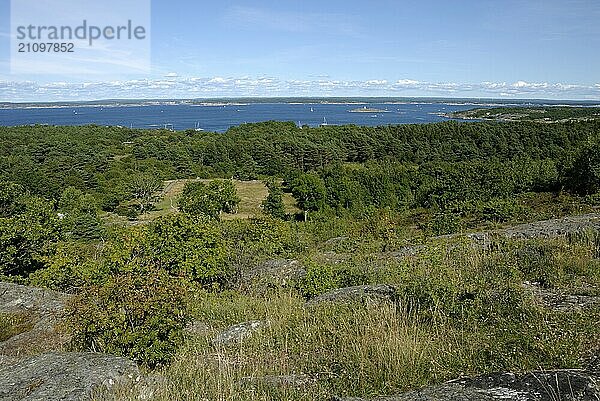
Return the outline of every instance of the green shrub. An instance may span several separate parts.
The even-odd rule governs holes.
[[[151,266],[157,266],[168,271],[171,275],[193,280],[207,286],[218,285],[226,282],[230,273],[225,260],[225,248],[220,232],[216,226],[199,218],[180,214],[157,219],[149,227],[144,246],[145,263]]]
[[[461,224],[460,217],[455,214],[451,213],[437,213],[431,221],[428,226],[429,231],[434,235],[446,235],[455,233],[460,232],[461,228]]]
[[[135,271],[116,275],[108,279],[103,285],[86,287],[67,307],[68,322],[72,332],[72,345],[79,350],[109,353],[130,358],[143,365],[152,368],[170,363],[178,347],[183,341],[183,330],[190,319],[189,311],[186,304],[187,290],[180,280],[170,277],[165,271],[140,269]]]
[[[129,227],[115,233],[103,250],[104,258],[103,262],[107,270],[115,273],[131,271],[141,266],[164,270],[172,276],[195,281],[206,286],[217,286],[226,282],[230,274],[226,261],[226,251],[221,234],[215,225],[200,218],[182,214],[176,214],[158,218],[146,226]]]
[[[330,266],[313,263],[307,263],[306,272],[305,276],[298,284],[298,289],[305,297],[310,298],[321,294],[338,287],[338,281],[335,273],[332,267]]]
[[[31,285],[53,289],[59,291],[71,293],[76,292],[87,285],[102,283],[107,278],[110,273],[107,266],[94,258],[94,254],[97,250],[95,245],[90,245],[78,242],[62,242],[57,245],[56,253],[44,258],[46,268],[38,270],[29,275],[29,281]]]
[[[126,217],[131,220],[132,220],[136,219],[139,215],[139,206],[130,203],[125,205],[120,205],[115,208],[115,213],[120,216]]]
[[[600,192],[590,195],[586,196],[584,199],[586,203],[592,206],[596,207],[600,206]]]
[[[523,207],[517,203],[516,199],[503,199],[497,198],[480,204],[479,210],[484,220],[491,221],[496,223],[509,221],[523,211]]]

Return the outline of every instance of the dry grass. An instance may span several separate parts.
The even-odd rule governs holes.
[[[149,212],[139,216],[136,220],[130,221],[125,217],[117,215],[113,213],[108,213],[102,217],[107,225],[124,224],[128,224],[133,225],[146,223],[154,220],[160,217],[172,214],[177,213],[178,199],[181,194],[186,183],[192,181],[196,181],[207,183],[212,180],[203,179],[201,180],[177,180],[165,181],[163,190],[158,194],[160,201],[155,204],[155,209]],[[261,204],[268,194],[268,190],[264,184],[260,181],[245,181],[233,180],[237,193],[241,200],[236,214],[222,214],[221,219],[225,220],[246,219],[260,216],[262,212]],[[289,193],[284,193],[283,199],[287,213],[293,214],[301,212],[296,206],[295,200]]]
[[[259,216],[262,214],[261,204],[268,194],[268,190],[264,184],[260,181],[255,180],[251,181],[245,181],[233,180],[237,193],[241,200],[236,214],[222,214],[222,220],[243,219]],[[139,218],[142,220],[153,220],[158,217],[177,212],[177,199],[181,194],[186,183],[190,181],[196,181],[208,183],[212,180],[203,179],[201,180],[180,180],[166,181],[164,188],[161,194],[161,201],[155,205],[156,209]],[[288,194],[284,194],[284,201],[287,213],[295,213],[299,211],[295,206],[295,201],[292,196]]]
[[[232,304],[224,297],[220,299],[209,297],[200,302],[205,317],[212,316],[211,326],[206,332],[191,338],[172,366],[161,372],[167,380],[153,400],[314,400],[327,399],[333,394],[373,394],[379,391],[392,392],[425,385],[427,381],[437,381],[446,377],[442,370],[435,372],[428,370],[432,363],[462,349],[451,336],[440,332],[431,325],[422,324],[404,311],[393,305],[368,306],[327,304],[305,309],[303,300],[291,294],[284,293],[267,300],[240,296],[235,298],[234,308],[227,310]],[[242,342],[225,346],[213,344],[212,338],[229,323],[252,318],[269,322],[268,326]],[[282,376],[299,378],[299,383],[271,384],[260,378]]]
[[[390,395],[459,377],[495,372],[578,367],[582,350],[598,349],[597,309],[584,313],[563,313],[540,309],[521,285],[539,262],[545,265],[551,282],[557,286],[585,282],[594,286],[600,282],[600,270],[593,251],[597,249],[597,237],[579,239],[575,243],[564,240],[547,241],[542,251],[533,253],[535,260],[522,260],[523,250],[530,253],[537,241],[502,243],[488,250],[475,249],[470,243],[434,243],[408,259],[370,266],[366,260],[355,259],[357,269],[376,272],[379,281],[394,283],[402,296],[397,303],[375,304],[321,304],[309,307],[296,291],[280,289],[255,294],[232,291],[215,294],[198,291],[191,302],[196,320],[206,325],[206,331],[190,336],[172,365],[157,372],[163,379],[152,399],[160,401],[173,400],[327,400],[334,396],[363,396]],[[240,343],[223,346],[213,343],[212,339],[229,325],[252,320],[268,322],[267,326]],[[298,384],[273,384],[264,379],[283,376],[301,378]],[[137,392],[124,389],[119,399],[137,400]],[[567,248],[571,250],[569,258],[564,252]],[[473,299],[462,297],[472,293]]]

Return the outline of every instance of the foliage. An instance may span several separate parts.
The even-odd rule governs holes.
[[[190,318],[186,305],[186,288],[179,280],[168,276],[164,271],[141,268],[112,276],[103,285],[87,287],[69,304],[67,312],[72,335],[72,345],[81,350],[110,353],[130,358],[141,364],[152,368],[169,363],[173,358],[178,347],[183,342],[183,330]]]
[[[588,195],[600,192],[600,143],[593,143],[595,144],[590,144],[581,149],[574,162],[574,164],[570,172],[569,187],[583,194]]]
[[[18,199],[18,204],[13,204],[12,209],[14,214],[9,217],[0,217],[0,273],[11,276],[25,276],[29,273],[44,267],[44,257],[52,253],[56,243],[61,237],[60,224],[52,205],[42,199],[30,196]]]
[[[298,285],[298,287],[303,296],[310,298],[324,293],[333,289],[338,288],[338,284],[334,270],[331,266],[317,264],[313,262],[308,264],[306,267],[306,276],[302,278],[302,279]]]
[[[480,211],[484,220],[491,221],[497,223],[510,221],[514,216],[519,215],[523,208],[515,199],[493,199],[489,201],[479,204]]]
[[[187,278],[208,286],[222,284],[226,281],[229,273],[225,262],[225,251],[223,242],[218,230],[212,223],[183,215],[177,215],[158,219],[150,225],[145,239],[142,243],[143,248],[138,247],[138,251],[145,264],[152,265],[164,270],[175,276]]]
[[[305,213],[305,221],[309,211],[318,211],[322,209],[325,204],[326,188],[321,178],[314,174],[299,174],[290,184],[290,189],[299,206]]]
[[[60,213],[62,226],[66,236],[75,239],[95,239],[99,237],[101,232],[101,222],[98,213],[95,198],[89,194],[85,195],[81,190],[73,187],[68,187],[62,194],[58,204],[58,210]]]
[[[130,191],[133,197],[139,204],[140,213],[143,213],[151,209],[152,206],[159,198],[156,193],[162,187],[162,183],[155,174],[143,173],[137,173],[130,178],[129,181]]]
[[[201,182],[187,182],[179,201],[180,209],[184,212],[196,216],[206,216],[217,220],[222,212],[229,213],[235,213],[240,200],[238,196],[233,182],[229,180],[213,180],[207,185]]]
[[[283,192],[279,184],[274,181],[275,180],[266,181],[266,185],[269,191],[267,198],[263,201],[261,205],[264,212],[265,213],[275,218],[284,219],[286,215],[285,210],[285,206],[283,200]]]
[[[430,222],[428,228],[431,233],[435,236],[452,234],[460,232],[461,228],[460,219],[456,214],[450,213],[437,213]]]
[[[88,285],[103,283],[108,278],[111,273],[106,265],[102,261],[98,259],[98,250],[96,246],[80,242],[65,241],[57,244],[55,252],[43,258],[43,262],[45,267],[34,272],[29,275],[29,280],[31,285],[48,288],[63,292],[74,293]]]

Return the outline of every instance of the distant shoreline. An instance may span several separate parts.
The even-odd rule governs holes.
[[[351,113],[388,113],[389,111],[387,110],[375,108],[370,108],[365,106],[362,108],[358,108],[351,110],[348,111]]]
[[[418,98],[361,97],[333,97],[317,98],[309,97],[303,98],[288,97],[284,98],[226,98],[204,99],[110,99],[90,101],[28,102],[0,102],[0,109],[74,108],[89,107],[99,107],[103,108],[116,107],[172,106],[179,106],[183,105],[212,107],[225,106],[243,106],[251,104],[282,104],[331,105],[364,105],[375,104],[398,105],[422,105],[439,104],[482,107],[533,107],[537,106],[554,107],[600,107],[600,101],[577,101],[533,99],[494,99]],[[352,112],[381,113],[387,111],[377,108],[372,108],[367,110],[357,109]]]

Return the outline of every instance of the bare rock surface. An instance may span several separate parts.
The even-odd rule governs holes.
[[[397,395],[371,398],[342,398],[334,397],[331,401],[496,401],[505,400],[528,401],[598,401],[600,397],[600,375],[596,372],[577,370],[558,370],[533,372],[521,375],[506,373],[482,376],[470,379],[463,379],[455,380],[439,385]]]
[[[234,325],[228,328],[222,332],[213,339],[213,343],[219,345],[225,345],[233,343],[237,343],[251,336],[255,332],[259,330],[268,325],[268,323],[261,321],[248,321],[250,322],[245,322]]]
[[[135,363],[127,359],[104,354],[90,353],[45,353],[25,359],[0,367],[0,399],[8,401],[52,401],[56,400],[71,401],[92,400],[95,392],[113,388],[118,385],[134,384],[141,379],[140,373]]]
[[[397,291],[394,286],[380,284],[382,285],[366,285],[342,288],[334,290],[318,296],[310,300],[308,304],[312,305],[327,302],[360,302],[371,303],[394,302],[397,297]]]
[[[587,230],[600,230],[600,214],[585,214],[587,215],[565,217],[560,219],[556,219],[520,225],[504,230],[504,234],[510,238],[553,238],[583,232]]]
[[[15,335],[0,343],[0,400],[13,401],[62,400],[93,400],[95,392],[100,392],[110,398],[115,395],[111,392],[118,386],[142,386],[146,393],[152,389],[142,378],[135,363],[127,359],[104,354],[60,352],[69,341],[68,337],[60,328],[69,295],[50,290],[23,286],[7,283],[0,283],[0,313],[17,314],[26,318],[28,330]]]
[[[600,231],[600,214],[585,214],[587,215],[573,216],[518,225],[513,227],[486,232],[467,234],[467,237],[475,240],[482,241],[491,235],[501,235],[510,238],[519,239],[556,238],[584,232],[588,230]]]
[[[314,379],[307,375],[301,374],[291,374],[289,375],[271,375],[259,377],[246,377],[242,378],[243,382],[254,384],[260,384],[272,387],[295,387],[297,388],[307,386],[315,383],[315,379]]]
[[[63,316],[65,305],[70,296],[62,293],[46,289],[29,287],[8,283],[0,282],[0,313],[15,314],[21,314],[27,317],[31,324],[31,330],[18,334],[0,343],[0,354],[18,356],[28,355],[33,353],[60,349],[69,339],[62,333],[57,328]]]
[[[547,289],[536,283],[524,282],[523,287],[534,295],[541,305],[547,308],[558,311],[567,312],[573,312],[595,307],[600,305],[600,297],[594,296],[584,295],[564,294],[560,292]]]
[[[306,271],[298,260],[288,259],[280,259],[278,260],[269,260],[250,270],[242,274],[242,283],[247,284],[269,284],[279,286],[287,286],[292,282],[301,279],[306,275]]]
[[[66,302],[69,298],[69,295],[46,289],[29,287],[8,283],[0,282],[0,313],[16,313],[24,311],[35,311],[45,315],[54,315],[63,311]]]

